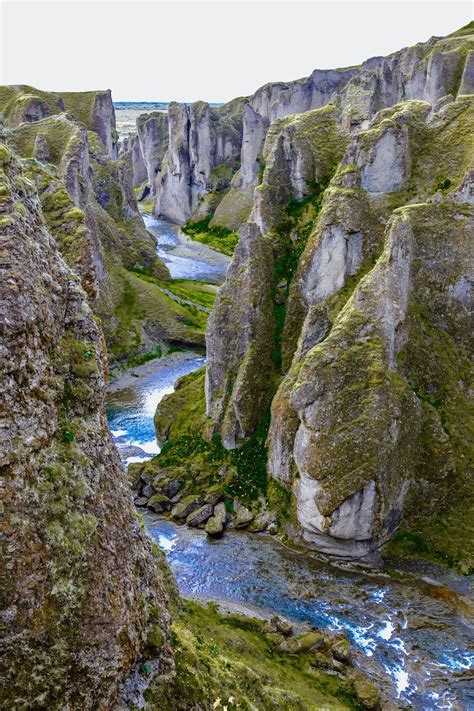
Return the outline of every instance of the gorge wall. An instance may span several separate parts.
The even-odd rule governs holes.
[[[211,107],[203,102],[187,106],[171,104],[167,119],[165,114],[153,114],[143,117],[137,125],[134,167],[135,185],[141,185],[146,178],[154,197],[154,214],[179,222],[200,219],[208,213],[213,215],[211,225],[237,229],[249,216],[252,207],[253,191],[259,181],[263,169],[262,148],[269,125],[275,120],[323,107],[331,102],[341,110],[340,123],[349,133],[365,127],[377,111],[405,100],[418,99],[433,104],[442,96],[468,93],[473,71],[472,49],[466,35],[454,34],[445,38],[436,38],[399,51],[387,57],[373,57],[359,66],[333,70],[316,70],[307,78],[288,83],[278,82],[265,85],[249,97],[238,98],[220,107]]]
[[[91,300],[93,310],[101,316],[110,357],[112,363],[135,357],[143,357],[159,348],[166,350],[169,343],[203,346],[204,336],[201,326],[194,323],[192,313],[167,295],[162,284],[169,279],[168,269],[156,255],[156,239],[147,230],[140,214],[133,185],[133,154],[128,152],[117,157],[117,143],[114,109],[109,92],[98,92],[50,94],[24,86],[0,88],[0,109],[4,118],[7,139],[18,153],[29,160],[30,171],[35,178],[49,226],[61,244],[69,265],[79,274]]]
[[[420,515],[420,500],[432,517],[473,498],[469,482],[472,457],[462,424],[472,405],[469,394],[470,312],[472,305],[472,181],[473,75],[468,50],[474,41],[470,27],[455,36],[418,46],[384,59],[371,60],[345,80],[337,100],[315,110],[272,122],[261,153],[266,168],[254,192],[251,216],[240,232],[240,242],[207,328],[206,410],[227,449],[238,447],[250,436],[272,404],[267,443],[269,474],[292,493],[293,521],[305,541],[325,552],[349,558],[368,557],[392,536],[403,518]],[[293,94],[310,102],[323,100],[309,91],[312,80],[285,90],[283,107],[278,109],[280,87],[266,87],[257,93],[264,116],[284,114]]]
[[[248,485],[264,492],[267,484],[289,534],[320,550],[343,558],[374,561],[380,548],[399,531],[441,559],[455,561],[468,570],[473,560],[469,520],[472,501],[472,412],[471,383],[472,238],[473,24],[455,33],[346,70],[313,73],[308,80],[265,86],[243,103],[241,164],[210,223],[225,224],[224,213],[235,216],[240,238],[227,277],[208,322],[205,391],[207,418],[202,428],[204,438],[214,435],[227,451],[247,451],[265,436],[268,483],[264,485],[258,465],[258,480]],[[173,396],[166,407],[173,411]]]
[[[0,145],[1,216],[0,367],[2,374],[2,421],[0,431],[0,464],[2,483],[1,663],[0,705],[4,708],[92,709],[134,705],[154,677],[173,678],[173,661],[169,638],[170,615],[168,609],[175,592],[163,555],[153,547],[136,516],[123,469],[109,432],[103,406],[107,377],[107,358],[102,330],[94,317],[80,278],[67,264],[60,249],[77,249],[84,265],[93,251],[93,240],[85,224],[74,234],[71,224],[80,217],[59,178],[44,193],[44,175],[34,161],[22,160],[3,141]],[[60,191],[65,215],[52,214],[47,201]],[[94,283],[88,282],[88,290],[93,297]]]

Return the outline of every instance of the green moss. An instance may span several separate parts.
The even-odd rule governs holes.
[[[140,357],[167,342],[180,346],[202,347],[204,343],[204,334],[207,321],[207,313],[193,305],[169,296],[158,286],[154,279],[132,273],[114,263],[112,255],[107,255],[108,270],[113,278],[112,284],[114,291],[103,295],[96,307],[102,321],[111,360],[122,361],[132,358]],[[155,339],[150,339],[149,333],[156,334]]]
[[[238,242],[239,238],[238,234],[224,227],[216,226],[210,226],[209,224],[213,214],[209,214],[206,218],[198,222],[194,222],[190,221],[181,227],[182,231],[194,240],[208,245],[215,249],[228,255],[232,255]]]
[[[159,404],[154,418],[157,440],[162,443],[169,439],[175,440],[191,431],[198,432],[202,431],[206,418],[206,413],[204,388],[205,368],[200,369],[181,378],[176,384],[174,393],[165,397]]]
[[[36,138],[41,135],[47,143],[50,163],[58,167],[65,156],[69,153],[74,152],[75,148],[82,140],[80,126],[63,115],[49,117],[39,122],[21,124],[9,134],[9,139],[20,154],[26,158],[34,156]]]
[[[180,300],[201,306],[211,309],[214,304],[218,291],[218,287],[198,280],[174,279],[168,282],[161,281],[148,274],[133,270],[145,281],[155,284],[166,292],[170,292]]]
[[[4,165],[9,163],[11,159],[11,154],[7,147],[3,144],[1,144],[0,147],[0,165]]]
[[[187,602],[173,625],[172,636],[176,665],[176,686],[167,690],[159,682],[146,692],[146,709],[160,708],[164,711],[185,709],[197,703],[210,710],[216,702],[216,708],[240,709],[249,711],[256,708],[272,711],[310,711],[316,708],[330,708],[336,710],[359,708],[352,687],[348,681],[309,666],[309,651],[294,656],[278,652],[264,637],[262,622],[237,615],[221,616],[213,605],[205,606]]]
[[[275,255],[275,285],[272,291],[273,305],[273,313],[275,321],[274,341],[275,345],[273,350],[272,359],[277,371],[281,372],[284,359],[287,366],[295,344],[290,348],[286,347],[285,359],[283,356],[283,341],[286,318],[286,303],[290,290],[292,280],[306,246],[308,239],[321,208],[323,196],[330,179],[329,174],[320,183],[312,182],[310,193],[300,201],[293,199],[287,205],[284,218],[270,234],[267,238],[273,242]]]

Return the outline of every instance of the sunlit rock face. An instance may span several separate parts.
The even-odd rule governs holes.
[[[254,188],[261,182],[264,165],[262,152],[266,133],[273,122],[291,115],[300,114],[334,103],[340,110],[340,123],[345,130],[355,132],[365,128],[378,111],[406,100],[420,100],[435,105],[437,100],[448,95],[469,94],[473,89],[473,63],[468,30],[443,38],[432,38],[427,42],[403,49],[387,57],[373,57],[359,66],[334,70],[316,70],[308,77],[297,81],[270,83],[260,88],[250,97],[235,100],[216,109],[201,102],[179,109],[172,105],[168,132],[154,129],[154,137],[146,150],[141,137],[142,152],[152,193],[156,193],[155,214],[180,222],[191,219],[201,219],[209,211],[213,213],[211,225],[222,226],[235,230],[248,219],[252,206]],[[227,176],[216,190],[215,169],[226,164]],[[231,122],[238,133],[230,136],[228,132]],[[139,136],[143,134],[143,124],[139,122],[137,129]],[[377,169],[382,173],[384,168],[381,164]],[[208,194],[213,200],[205,199]]]
[[[254,188],[251,211],[223,289],[208,325],[207,411],[227,448],[239,447],[271,410],[268,438],[268,473],[293,493],[294,521],[304,541],[320,550],[346,558],[369,559],[393,534],[403,519],[408,525],[421,510],[435,517],[471,493],[467,462],[472,453],[463,429],[463,411],[469,411],[468,368],[472,254],[468,236],[472,227],[472,99],[470,95],[472,34],[467,30],[370,61],[343,78],[327,106],[273,121],[268,128],[259,156],[263,169]],[[243,119],[260,141],[258,110],[272,119],[298,100],[308,101],[306,81],[285,88],[283,109],[278,108],[281,85],[265,87]]]
[[[104,338],[76,273],[66,264],[48,224],[27,163],[23,164],[5,144],[0,144],[2,201],[1,234],[1,332],[0,365],[3,401],[0,446],[3,563],[1,576],[2,658],[2,703],[9,708],[66,708],[75,709],[114,708],[121,700],[127,705],[138,703],[148,682],[143,673],[143,663],[148,661],[150,677],[173,674],[173,664],[169,638],[169,598],[175,595],[164,558],[152,551],[151,544],[137,518],[122,467],[108,429],[103,406],[107,376]]]

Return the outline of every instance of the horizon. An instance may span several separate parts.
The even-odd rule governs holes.
[[[316,69],[333,69],[359,65],[371,57],[387,55],[435,36],[447,36],[472,21],[471,3],[465,1],[429,3],[425,0],[412,3],[383,0],[377,3],[348,1],[322,2],[188,2],[130,2],[112,3],[107,0],[93,4],[74,0],[55,2],[8,0],[1,5],[2,30],[1,84],[28,84],[44,91],[86,91],[98,86],[111,90],[114,103],[192,103],[201,100],[216,104],[226,103],[234,98],[252,95],[260,86],[275,82],[291,82],[308,76]],[[75,46],[71,52],[70,25],[76,28],[76,36],[87,38],[87,47],[80,57],[80,72]],[[42,26],[42,53],[34,52],[37,26]],[[47,15],[54,16],[54,22],[46,24],[41,20]],[[213,23],[202,21],[211,13]],[[144,16],[149,32],[144,34]],[[359,39],[354,43],[354,27]],[[29,21],[25,26],[25,12]]]

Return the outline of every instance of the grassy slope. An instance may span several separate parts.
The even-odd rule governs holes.
[[[309,666],[310,654],[289,655],[276,651],[260,632],[262,625],[259,621],[237,615],[222,617],[213,605],[204,606],[188,602],[175,621],[172,630],[177,676],[176,686],[161,687],[152,686],[146,693],[146,711],[178,711],[191,708],[193,704],[199,704],[199,708],[206,709],[227,707],[229,711],[253,709],[301,711],[356,709],[362,708],[356,701],[352,687],[346,680]]]

